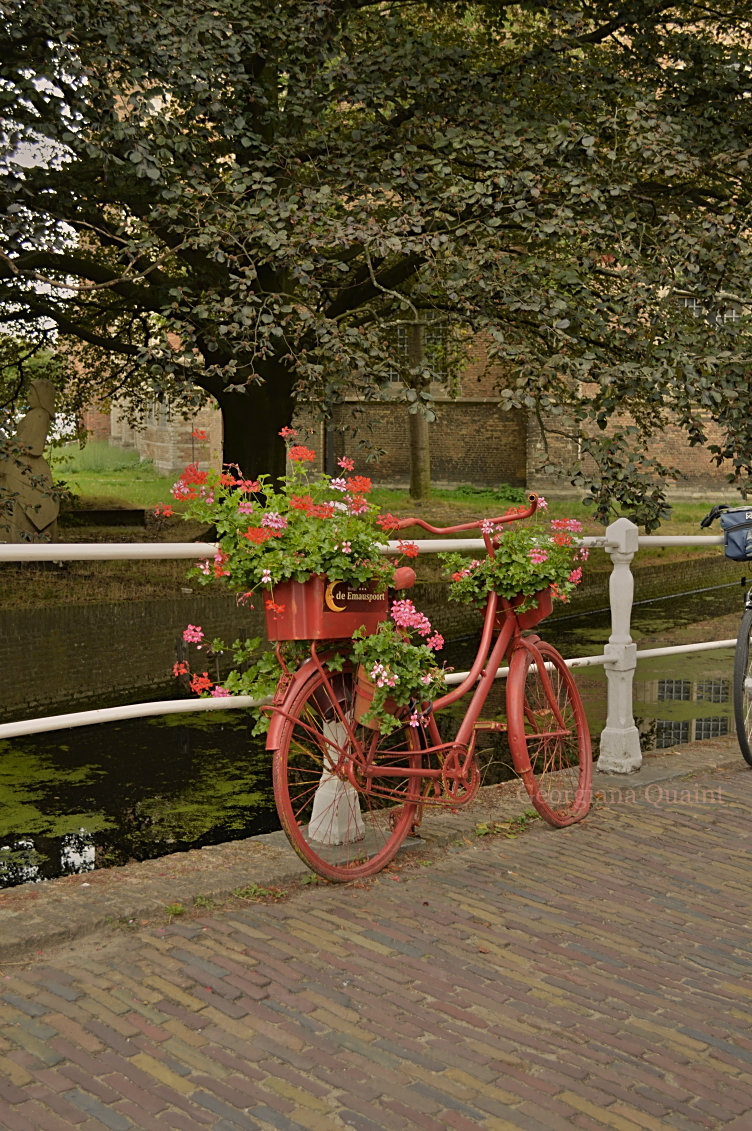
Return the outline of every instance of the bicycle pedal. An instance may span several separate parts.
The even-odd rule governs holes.
[[[474,726],[474,731],[505,732],[508,724],[494,720],[477,720]]]

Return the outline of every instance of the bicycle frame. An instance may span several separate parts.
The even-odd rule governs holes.
[[[330,742],[329,758],[336,751],[338,755],[333,771],[344,773],[354,786],[380,796],[392,795],[386,780],[380,787],[377,779],[418,778],[434,783],[434,797],[425,797],[422,803],[461,805],[473,799],[478,786],[472,787],[478,719],[505,656],[522,645],[533,653],[544,683],[548,685],[548,676],[535,644],[536,637],[522,638],[517,616],[509,601],[490,591],[487,601],[481,638],[474,662],[464,681],[456,688],[442,696],[428,708],[430,712],[419,729],[419,752],[425,756],[436,755],[441,763],[440,768],[380,765],[374,758],[381,734],[375,730],[370,742],[359,742],[352,724],[336,694],[330,693],[330,702],[349,739],[341,748]],[[284,720],[291,717],[287,708],[299,684],[308,679],[314,667],[328,685],[329,677],[324,664],[326,653],[319,654],[314,641],[311,645],[311,658],[294,674],[282,678],[272,709],[273,717],[266,747],[274,749]],[[475,688],[455,740],[442,742],[434,716],[436,712],[460,700]],[[417,525],[436,535],[456,533],[484,526],[484,519],[447,528],[436,528],[420,518],[400,520],[397,530]],[[538,507],[538,496],[530,493],[528,509],[489,520],[495,526],[532,517]],[[438,782],[454,782],[455,790],[463,786],[467,792],[461,796],[441,794]],[[484,531],[483,536],[488,555],[495,556],[494,538]],[[389,752],[382,744],[379,753],[383,756]],[[310,728],[312,738],[319,738],[314,728]],[[494,724],[493,729],[506,729],[502,724]],[[558,725],[564,726],[563,718],[557,717]],[[504,617],[499,629],[500,614]]]

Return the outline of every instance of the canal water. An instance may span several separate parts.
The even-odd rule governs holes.
[[[262,739],[252,737],[243,713],[230,711],[113,723],[0,741],[0,887],[160,856],[173,852],[279,829],[271,786],[270,761]],[[641,661],[636,672],[634,712],[645,749],[671,747],[733,732],[731,693],[733,648]],[[731,638],[735,633],[733,613],[741,615],[743,592],[735,585],[634,606],[633,635],[642,648],[691,639]],[[601,653],[610,631],[610,615],[607,611],[552,618],[541,626],[541,633],[567,657]],[[594,738],[606,721],[606,679],[602,667],[575,671]],[[498,743],[482,752],[487,783],[509,776],[508,758]],[[476,640],[450,641],[445,650],[446,661],[459,671],[471,666]],[[504,708],[501,682],[483,712],[485,718]]]

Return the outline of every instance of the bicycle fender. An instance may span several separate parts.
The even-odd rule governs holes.
[[[274,751],[279,748],[281,737],[281,731],[286,718],[285,714],[279,712],[276,708],[281,708],[286,711],[302,685],[308,680],[317,669],[313,659],[308,659],[290,675],[283,675],[280,679],[271,704],[271,719],[265,745],[267,750]]]

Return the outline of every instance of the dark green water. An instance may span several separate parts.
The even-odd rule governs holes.
[[[0,886],[98,867],[104,867],[270,831],[279,827],[271,789],[269,763],[263,740],[251,737],[244,716],[236,711],[210,713],[111,723],[0,741]]]
[[[143,859],[274,830],[279,827],[271,787],[270,759],[260,738],[251,738],[244,714],[228,711],[106,724],[0,741],[0,887]],[[672,746],[733,731],[731,696],[732,649],[641,661],[636,672],[634,714],[643,736],[643,748]],[[742,592],[736,587],[635,606],[632,624],[635,640],[742,610]],[[545,621],[540,632],[568,657],[600,653],[610,633],[610,615],[603,613]],[[575,671],[595,738],[606,721],[606,680],[602,667]],[[467,670],[474,656],[476,640],[450,641],[445,650],[446,661],[457,670]],[[485,758],[487,783],[505,775],[503,760],[490,747]],[[490,718],[503,704],[503,686],[500,681],[483,715]]]

